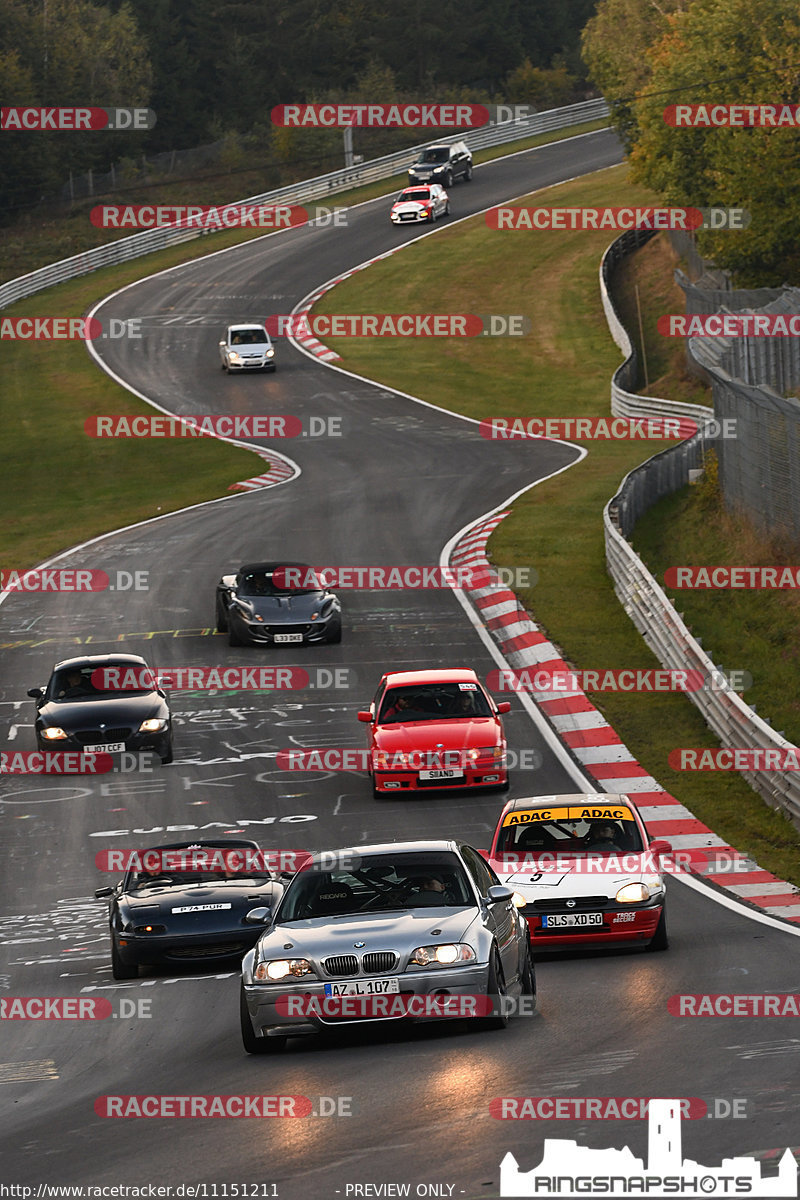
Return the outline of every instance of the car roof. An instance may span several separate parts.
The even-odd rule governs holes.
[[[312,862],[323,854],[328,858],[331,854],[352,857],[372,855],[417,853],[422,852],[457,852],[463,843],[458,839],[421,839],[413,841],[400,841],[376,843],[346,847],[330,850],[312,852]]]
[[[573,807],[589,807],[592,803],[618,805],[623,804],[635,810],[635,806],[628,795],[623,793],[611,793],[593,792],[591,793],[572,793],[540,795],[516,798],[508,802],[505,806],[502,815],[517,811],[558,806]]]
[[[390,672],[385,674],[384,678],[388,686],[395,686],[431,683],[466,682],[479,682],[475,671],[469,668],[444,668],[423,670]]]
[[[227,326],[228,331],[235,329],[239,330],[252,329],[257,329],[266,333],[264,322],[238,322]]]
[[[237,573],[242,574],[248,572],[259,572],[270,573],[279,568],[292,567],[299,567],[309,571],[314,571],[315,569],[306,563],[285,559],[273,561],[265,562],[246,563],[239,567]]]
[[[147,666],[146,660],[139,655],[111,652],[95,655],[86,655],[62,660],[56,663],[53,669],[55,671],[70,667],[77,668],[95,664],[112,662],[124,665],[129,664],[133,666]]]

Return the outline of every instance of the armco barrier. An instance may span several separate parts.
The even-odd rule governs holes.
[[[701,671],[704,678],[719,669],[691,634],[667,596],[626,539],[640,516],[657,500],[687,483],[689,469],[699,466],[708,443],[701,424],[714,416],[712,409],[634,395],[621,388],[620,379],[632,384],[636,372],[631,344],[609,295],[608,280],[613,265],[652,234],[632,231],[615,240],[603,256],[600,273],[602,300],[612,337],[627,358],[612,379],[611,411],[620,416],[683,415],[698,420],[701,430],[682,444],[657,454],[630,472],[623,480],[618,492],[605,506],[603,516],[607,567],[621,605],[665,668]],[[733,691],[698,691],[686,693],[725,747],[785,749],[793,747]],[[770,806],[782,809],[800,829],[800,772],[752,771],[741,774]]]
[[[208,236],[210,231],[167,226],[131,235],[48,266],[0,285],[0,309],[36,292],[103,267],[121,263],[199,236]],[[346,188],[390,178],[408,166],[419,150],[432,143],[429,139],[423,143],[374,160],[242,200],[219,206],[278,204],[302,204],[308,201],[323,200]],[[463,133],[456,131],[440,140],[451,140],[456,136],[474,150],[500,145],[607,116],[609,110],[605,99],[599,98],[560,108],[538,113],[523,121],[511,121]]]

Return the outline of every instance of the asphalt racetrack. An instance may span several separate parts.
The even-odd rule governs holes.
[[[313,849],[408,837],[458,835],[483,848],[504,797],[494,794],[374,801],[367,777],[353,772],[280,772],[274,756],[288,747],[365,745],[357,717],[385,669],[466,664],[483,677],[499,664],[451,591],[343,591],[343,643],[319,648],[233,649],[213,629],[214,584],[243,561],[279,557],[329,564],[435,564],[455,532],[578,457],[577,448],[558,442],[485,442],[475,425],[333,370],[281,342],[276,375],[224,376],[216,353],[220,330],[231,321],[289,311],[316,286],[420,232],[390,227],[385,198],[352,210],[346,229],[297,228],[150,278],[109,299],[97,316],[142,319],[143,340],[98,343],[107,366],[144,396],[175,413],[269,413],[341,418],[341,435],[270,443],[302,468],[294,481],[199,507],[119,533],[74,551],[60,565],[147,572],[148,591],[11,596],[0,606],[2,749],[33,749],[33,707],[26,689],[45,683],[55,660],[88,649],[138,652],[159,667],[263,664],[346,669],[343,687],[321,686],[299,692],[175,693],[175,763],[147,776],[6,779],[0,806],[5,868],[0,876],[3,997],[98,995],[111,999],[115,1015],[103,1021],[4,1021],[0,1067],[3,1180],[13,1184],[178,1185],[230,1185],[273,1184],[280,1200],[382,1194],[353,1187],[408,1183],[411,1195],[496,1196],[501,1158],[511,1149],[525,1170],[539,1163],[545,1136],[647,1152],[647,1122],[499,1120],[489,1110],[497,1097],[687,1097],[744,1102],[742,1118],[688,1120],[682,1126],[684,1155],[715,1168],[725,1156],[797,1144],[800,1046],[796,1019],[678,1019],[667,1011],[673,993],[800,991],[798,937],[722,906],[706,892],[670,882],[670,951],[543,958],[538,962],[539,1010],[497,1032],[477,1032],[467,1023],[380,1027],[294,1042],[275,1058],[247,1057],[240,1046],[237,972],[146,972],[134,983],[111,979],[105,906],[92,892],[107,881],[94,866],[97,850],[135,848],[205,832],[253,837],[264,847]],[[611,132],[600,132],[489,163],[452,190],[452,218],[621,161],[621,148]],[[317,1116],[267,1119],[114,1119],[95,1115],[95,1100],[104,1095],[280,1095],[310,1097]],[[506,724],[511,749],[539,749],[543,767],[513,775],[511,795],[577,790],[574,771],[514,696]]]

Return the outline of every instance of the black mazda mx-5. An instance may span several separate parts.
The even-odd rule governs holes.
[[[62,660],[56,664],[47,686],[29,689],[28,695],[36,700],[35,734],[39,750],[84,752],[89,753],[155,752],[165,764],[172,761],[172,727],[170,710],[165,692],[157,686],[155,675],[141,656],[129,654],[107,654]]]
[[[140,965],[197,965],[219,961],[238,962],[264,931],[262,916],[248,922],[249,911],[275,907],[283,895],[284,885],[272,877],[266,865],[266,856],[254,841],[239,839],[204,839],[200,841],[171,843],[136,851],[119,852],[132,858],[118,885],[101,887],[94,892],[96,899],[108,898],[112,972],[114,979],[136,979]]]
[[[224,575],[216,586],[216,627],[219,632],[228,632],[230,646],[239,646],[248,644],[337,643],[341,641],[341,607],[338,597],[327,588],[310,565],[283,561],[244,564],[235,575]]]

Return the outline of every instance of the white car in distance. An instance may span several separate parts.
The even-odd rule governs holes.
[[[221,364],[223,371],[252,370],[276,371],[274,352],[274,348],[268,333],[263,325],[255,324],[237,324],[228,326],[225,338],[219,342]]]

